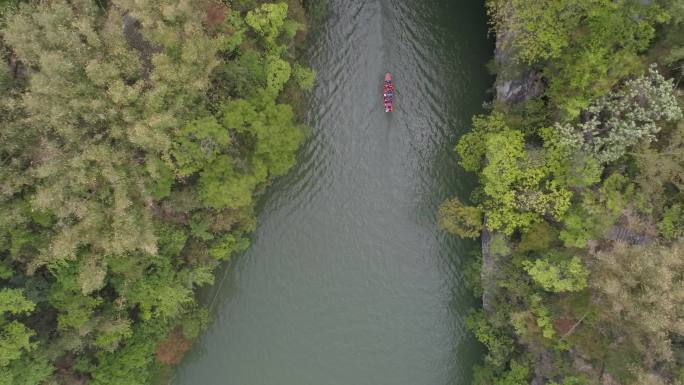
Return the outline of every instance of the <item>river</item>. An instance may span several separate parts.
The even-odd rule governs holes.
[[[261,200],[258,211],[258,227],[249,250],[238,257],[217,277],[211,324],[177,370],[174,385],[426,385],[469,384],[472,365],[482,359],[482,349],[465,329],[464,318],[475,300],[465,288],[462,274],[465,260],[478,245],[459,240],[438,230],[436,214],[439,203],[454,194],[467,198],[475,182],[458,168],[453,150],[457,137],[468,130],[472,114],[480,112],[492,80],[485,68],[494,47],[487,37],[487,24],[482,2],[465,0],[328,0],[327,16],[313,34],[310,50],[311,66],[319,72],[309,115],[310,136],[299,153],[298,164],[287,176],[276,181]],[[396,86],[396,110],[389,115],[382,111],[381,84],[385,70],[393,72]]]

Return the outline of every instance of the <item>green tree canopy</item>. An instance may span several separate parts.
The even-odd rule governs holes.
[[[304,135],[281,91],[293,96],[312,86],[313,72],[297,63],[294,38],[304,19],[293,20],[285,3],[227,2],[162,0],[153,2],[118,0],[104,2],[59,0],[48,2],[24,2],[10,13],[0,9],[1,46],[0,83],[0,180],[0,280],[7,281],[0,297],[6,308],[0,315],[0,385],[37,385],[41,383],[149,384],[162,363],[154,357],[160,343],[181,329],[187,338],[197,337],[205,311],[195,302],[195,288],[214,282],[213,271],[220,263],[249,245],[247,234],[255,228],[254,197],[276,177],[288,173]]]
[[[479,237],[482,227],[482,214],[479,208],[470,206],[466,206],[457,198],[451,198],[440,205],[439,214],[439,220],[440,226],[449,232],[460,237],[471,238]]]
[[[643,76],[637,79],[627,81],[621,89],[608,95],[591,104],[587,109],[590,118],[575,127],[568,124],[555,126],[560,134],[560,139],[563,145],[573,149],[581,149],[591,154],[601,163],[613,162],[622,156],[630,146],[637,144],[641,140],[652,141],[660,128],[656,123],[661,120],[672,121],[679,119],[682,115],[674,94],[674,86],[672,80],[666,80],[657,72],[655,68],[651,67],[647,76]]]
[[[546,290],[554,292],[565,292],[580,291],[587,287],[587,280],[588,272],[583,265],[579,257],[576,256],[568,259],[553,254],[549,256],[523,262],[523,267],[536,283],[543,287]]]

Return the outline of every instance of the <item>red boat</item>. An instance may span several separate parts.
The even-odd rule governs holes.
[[[393,112],[394,96],[394,86],[392,80],[392,76],[389,72],[385,74],[383,89],[383,95],[385,112]]]

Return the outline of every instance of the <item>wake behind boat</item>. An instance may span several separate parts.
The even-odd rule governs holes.
[[[393,112],[394,96],[394,87],[391,73],[387,72],[384,77],[383,92],[383,96],[385,112]]]

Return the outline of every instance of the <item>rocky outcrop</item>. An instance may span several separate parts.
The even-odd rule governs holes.
[[[493,256],[490,250],[491,242],[491,234],[485,226],[483,229],[481,236],[482,260],[481,272],[482,298],[483,310],[488,313],[492,311],[492,304],[491,297],[493,293],[494,283],[494,278],[496,275],[496,267]]]
[[[511,43],[516,37],[515,33],[505,28],[505,26],[500,26],[497,31],[494,58],[497,70],[497,77],[495,83],[497,103],[517,104],[541,95],[543,91],[543,84],[540,72],[519,63],[515,59],[515,53]],[[482,256],[481,279],[483,289],[482,300],[484,310],[489,313],[492,309],[492,300],[496,286],[496,281],[499,274],[496,263],[495,257],[491,251],[491,244],[492,234],[487,230],[485,218],[481,239]]]
[[[636,233],[633,229],[619,225],[615,225],[607,232],[606,239],[614,241],[619,241],[627,243],[634,245],[646,245],[651,243],[655,241],[656,237],[652,235],[648,234]]]
[[[510,244],[508,238],[502,234],[494,232],[490,232],[486,227],[486,217],[485,219],[485,225],[481,234],[482,254],[481,278],[483,310],[488,313],[494,312],[496,304],[494,303],[497,295],[497,282],[505,276],[498,267],[501,260],[510,257]]]
[[[538,71],[531,69],[527,69],[514,78],[505,80],[497,80],[495,87],[498,101],[502,101],[513,104],[517,104],[538,96],[543,92],[543,85],[541,75]]]
[[[555,372],[554,357],[553,351],[549,347],[538,351],[532,351],[530,352],[534,358],[536,364],[534,368],[534,377],[530,383],[530,385],[547,385]]]
[[[495,52],[494,56],[497,72],[497,77],[495,82],[496,98],[498,102],[510,104],[517,104],[541,95],[543,91],[543,85],[541,73],[535,69],[516,61],[514,45],[512,43],[518,35],[504,25],[499,25],[497,28]],[[509,8],[508,12],[510,13],[514,11]]]

